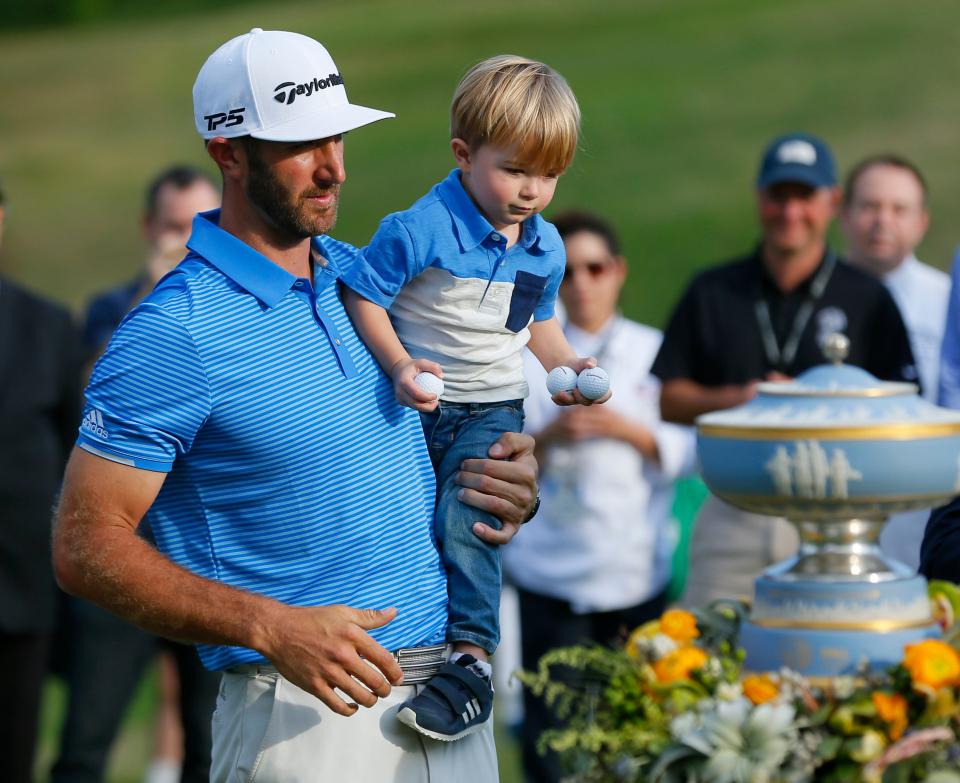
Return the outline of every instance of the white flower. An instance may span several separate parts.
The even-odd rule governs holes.
[[[743,697],[742,684],[739,681],[734,683],[721,682],[717,687],[716,695],[718,700],[725,701],[730,701]]]
[[[650,648],[653,660],[658,660],[679,648],[675,640],[665,634],[657,633],[650,640]]]
[[[728,700],[710,701],[707,711],[697,713],[689,712],[674,719],[671,724],[671,734],[682,744],[704,756],[703,780],[713,783],[768,783],[789,754],[792,744],[797,741],[797,731],[794,725],[795,711],[792,705],[772,702],[755,707],[743,696]]]
[[[730,701],[717,703],[715,711],[718,719],[723,722],[735,727],[739,730],[743,725],[749,715],[751,707],[751,702],[745,698],[741,698]]]
[[[748,719],[748,723],[756,729],[771,735],[787,733],[791,729],[795,716],[795,710],[793,705],[774,702],[758,705]]]
[[[717,657],[711,656],[703,668],[704,673],[709,676],[714,678],[718,678],[722,676],[723,672],[722,664]]]
[[[839,676],[832,679],[833,693],[838,700],[844,700],[850,698],[855,691],[857,682],[855,678],[851,676]]]

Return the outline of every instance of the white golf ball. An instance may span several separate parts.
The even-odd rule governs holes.
[[[582,395],[589,400],[596,400],[604,396],[608,391],[610,387],[610,382],[608,374],[602,369],[598,367],[596,367],[582,371],[577,378],[577,386]]]
[[[550,371],[547,377],[546,383],[549,393],[553,396],[561,392],[571,392],[577,385],[577,374],[572,368],[565,366],[559,366]]]
[[[444,388],[443,382],[439,377],[432,373],[428,372],[421,372],[415,376],[414,381],[418,387],[428,393],[433,394],[439,397],[443,394]]]

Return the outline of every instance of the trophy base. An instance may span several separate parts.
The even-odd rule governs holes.
[[[903,660],[904,645],[940,636],[940,628],[932,619],[925,578],[917,575],[877,582],[853,581],[785,581],[776,566],[756,580],[756,595],[749,620],[741,630],[741,643],[747,653],[746,666],[754,670],[777,670],[784,666],[809,676],[831,676],[854,673],[864,661],[873,669],[883,669]]]
[[[866,662],[871,670],[883,670],[902,661],[906,645],[928,639],[940,638],[940,628],[934,623],[915,627],[881,632],[855,630],[771,627],[756,625],[749,621],[743,624],[741,632],[741,644],[746,650],[745,668],[754,671],[778,671],[785,666],[807,677],[826,677],[855,674],[862,663]]]

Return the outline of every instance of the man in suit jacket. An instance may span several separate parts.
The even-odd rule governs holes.
[[[54,624],[56,591],[51,568],[50,535],[52,512],[66,458],[74,440],[79,420],[79,342],[68,311],[0,277],[0,518],[0,670],[9,673],[4,688],[4,707],[0,711],[0,756],[4,781],[30,783],[40,699],[50,637]],[[3,196],[0,192],[0,237],[3,225]]]
[[[960,496],[950,503],[933,511],[927,524],[921,547],[920,572],[929,579],[937,579],[960,583]]]

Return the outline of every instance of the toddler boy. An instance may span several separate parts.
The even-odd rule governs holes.
[[[397,718],[421,733],[440,740],[455,740],[479,728],[489,718],[492,706],[491,668],[488,660],[499,642],[498,618],[501,575],[499,550],[472,534],[472,524],[479,520],[498,528],[500,522],[460,503],[455,477],[464,459],[483,457],[503,431],[521,431],[527,386],[522,373],[522,350],[527,343],[547,371],[564,364],[578,372],[597,363],[574,355],[553,312],[565,265],[564,246],[555,228],[538,215],[553,198],[558,179],[574,158],[579,132],[580,107],[565,80],[545,64],[506,54],[483,61],[469,71],[456,89],[451,108],[451,147],[458,167],[407,210],[386,216],[362,257],[346,276],[345,303],[363,339],[392,380],[398,401],[419,410],[439,486],[434,530],[447,573],[449,598],[448,640],[455,649],[449,661],[416,697],[401,707]],[[443,377],[444,390],[440,398],[417,387],[414,378],[422,371]],[[575,391],[555,396],[557,404],[591,404]]]

